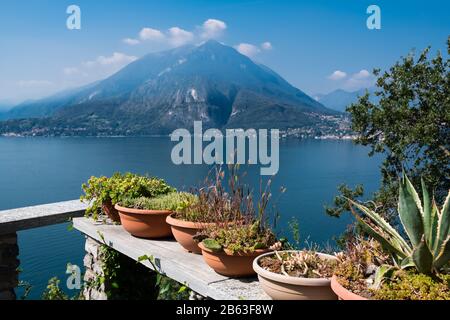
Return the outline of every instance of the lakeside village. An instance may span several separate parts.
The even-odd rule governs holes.
[[[357,136],[351,129],[351,120],[348,115],[325,115],[313,114],[319,121],[313,125],[305,126],[297,128],[289,128],[280,130],[280,139],[287,139],[292,138],[295,139],[306,139],[329,140],[354,140]],[[18,132],[16,131],[0,133],[0,136],[7,137],[68,137],[72,136],[99,137],[123,137],[126,135],[119,135],[112,133],[109,134],[104,132],[99,133],[90,131],[86,128],[66,128],[67,130],[63,128],[55,128],[36,126],[34,126],[29,129]],[[160,135],[147,135],[150,136],[162,136]]]

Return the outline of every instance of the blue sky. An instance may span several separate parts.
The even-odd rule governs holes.
[[[108,76],[130,62],[148,52],[161,50],[186,43],[197,43],[207,38],[215,38],[230,46],[234,46],[257,61],[268,65],[297,87],[310,94],[329,92],[337,88],[355,90],[371,84],[373,80],[366,70],[371,71],[374,67],[387,68],[413,48],[420,50],[429,45],[446,53],[445,41],[450,33],[450,2],[433,0],[426,1],[334,0],[289,1],[183,0],[177,1],[59,0],[3,0],[0,5],[0,100],[20,100],[41,97],[66,88],[75,87]],[[66,25],[66,8],[73,3],[81,8],[81,30],[67,30]],[[375,4],[381,8],[381,30],[370,30],[366,28],[367,6]]]

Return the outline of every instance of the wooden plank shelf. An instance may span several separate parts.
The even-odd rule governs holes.
[[[219,275],[212,270],[203,260],[202,256],[186,252],[177,242],[172,239],[154,240],[147,240],[134,237],[127,233],[120,225],[116,225],[99,223],[87,218],[74,218],[73,223],[74,227],[89,237],[101,242],[135,260],[144,255],[153,256],[155,260],[156,266],[159,272],[179,282],[184,284],[194,291],[206,297],[219,300],[266,300],[270,299],[261,289],[256,277],[252,278],[234,279]],[[149,268],[153,269],[151,262],[146,261],[142,263]]]

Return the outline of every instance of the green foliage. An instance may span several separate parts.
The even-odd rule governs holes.
[[[238,172],[239,166],[230,166],[229,188],[229,192],[225,192],[222,186],[223,172],[219,170],[216,176],[216,183],[210,188],[216,191],[217,195],[213,195],[211,205],[216,209],[210,217],[216,217],[213,221],[215,225],[199,232],[195,238],[200,241],[207,239],[205,246],[210,245],[214,250],[227,249],[232,253],[245,252],[253,252],[258,249],[267,249],[276,243],[276,237],[272,231],[268,221],[268,207],[272,197],[272,193],[270,192],[271,180],[268,180],[263,190],[261,184],[261,193],[257,203],[253,203],[253,194],[247,185],[241,183],[241,178]],[[233,217],[233,219],[223,220],[223,216]],[[284,193],[285,189],[281,187],[281,193]],[[225,216],[223,212],[231,214]],[[281,242],[277,244],[281,247]]]
[[[366,239],[360,236],[355,237],[349,234],[349,236],[346,240],[345,245],[345,251],[336,254],[338,262],[335,268],[334,273],[337,277],[340,284],[354,293],[371,299],[372,294],[369,290],[370,283],[368,280],[369,277],[375,277],[371,287],[377,286],[377,272],[382,266],[389,265],[393,263],[390,255],[385,253],[379,242],[371,238]]]
[[[141,264],[136,264],[135,261],[106,245],[102,245],[100,249],[100,254],[102,262],[102,276],[98,276],[92,281],[86,284],[87,287],[99,288],[104,285],[105,292],[109,300],[147,300],[156,299],[158,291],[154,289],[156,282],[156,274]]]
[[[80,198],[83,201],[89,202],[89,206],[86,211],[86,216],[92,216],[95,220],[101,211],[102,204],[110,202],[114,205],[122,201],[126,198],[131,198],[146,197],[150,198],[177,191],[168,185],[164,180],[152,177],[138,175],[130,173],[120,174],[122,173],[116,173],[110,178],[104,176],[100,177],[91,177],[88,182],[82,185],[84,193]]]
[[[430,47],[417,56],[411,53],[382,74],[379,69],[374,71],[377,80],[376,103],[372,103],[368,93],[360,98],[358,102],[347,108],[352,120],[352,128],[358,137],[355,143],[371,147],[370,155],[383,154],[384,161],[381,167],[382,184],[372,198],[373,209],[377,208],[389,222],[396,222],[396,194],[399,187],[397,178],[404,169],[414,184],[419,184],[422,177],[434,192],[437,202],[443,202],[450,187],[450,102],[449,98],[450,86],[450,63],[449,54],[446,59],[438,52],[434,58],[429,57]],[[326,212],[334,217],[349,209],[345,198],[355,200],[355,196],[362,196],[355,188],[356,195],[347,188],[338,187],[341,195],[335,198],[334,207],[327,207]],[[447,42],[450,55],[450,37]]]
[[[260,229],[258,220],[255,223],[251,224],[246,223],[240,224],[239,223],[220,226],[220,225],[215,226],[204,231],[207,238],[201,242],[207,247],[211,245],[211,249],[216,251],[222,249],[220,248],[227,249],[232,253],[245,252],[253,252],[257,249],[267,249],[276,243],[276,237],[270,229]]]
[[[398,271],[390,280],[383,283],[379,289],[373,291],[375,299],[386,300],[450,300],[450,275],[440,275],[433,277],[423,274],[419,274],[409,271]]]
[[[202,242],[205,247],[213,251],[217,252],[222,250],[223,249],[219,242],[214,239],[206,238],[208,239],[204,239]]]
[[[126,198],[119,204],[124,207],[145,210],[159,210],[178,211],[183,210],[187,207],[191,206],[197,201],[197,197],[189,193],[183,193],[172,192],[165,195],[158,196],[154,198],[141,197],[137,198]]]
[[[364,189],[362,185],[357,185],[354,190],[344,184],[342,184],[338,186],[339,195],[334,197],[333,202],[333,206],[325,206],[325,210],[327,214],[331,216],[338,217],[344,212],[350,211],[350,207],[347,199],[355,200],[360,197],[364,195]]]
[[[181,284],[174,280],[170,278],[165,276],[159,271],[158,264],[153,256],[144,255],[138,258],[138,262],[141,263],[144,261],[148,261],[152,265],[153,269],[156,274],[155,290],[157,291],[157,300],[187,300],[189,297],[189,293],[190,291],[186,285]]]
[[[46,290],[43,292],[42,296],[42,300],[68,300],[70,299],[68,295],[67,295],[60,289],[59,285],[60,281],[57,277],[54,277],[49,280]]]
[[[398,266],[403,267],[414,266],[418,272],[427,274],[438,273],[450,260],[450,190],[441,211],[437,206],[435,201],[430,199],[425,183],[422,180],[423,203],[407,176],[405,174],[400,182],[398,208],[401,223],[408,237],[409,242],[404,239],[396,230],[377,213],[362,205],[350,200],[350,204],[363,213],[363,218],[351,207],[352,212],[367,233],[380,242],[384,249],[388,251]]]

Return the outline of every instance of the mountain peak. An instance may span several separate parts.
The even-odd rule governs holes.
[[[194,121],[202,120],[205,127],[221,128],[225,127],[242,128],[255,127],[278,128],[301,127],[321,122],[320,114],[335,114],[293,86],[272,70],[254,62],[231,47],[214,40],[209,40],[196,46],[191,45],[153,54],[149,54],[131,63],[115,74],[104,80],[71,93],[22,106],[12,114],[15,118],[40,117],[55,117],[60,121],[75,121],[101,126],[106,123],[109,131],[130,134],[162,134],[169,133],[177,128],[190,128]]]

